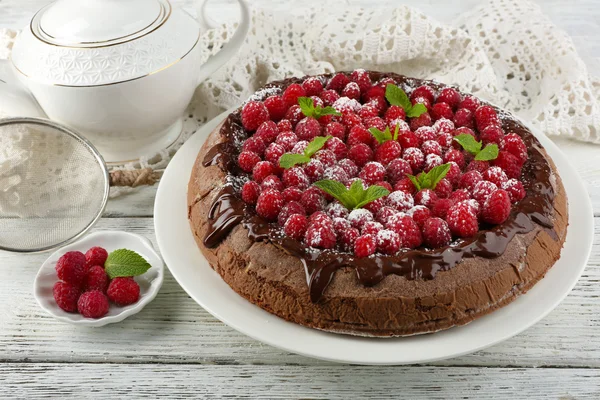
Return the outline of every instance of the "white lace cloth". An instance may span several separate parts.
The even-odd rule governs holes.
[[[600,80],[591,76],[567,35],[552,24],[537,5],[525,0],[493,0],[460,16],[450,25],[440,23],[407,6],[368,10],[350,7],[341,2],[328,2],[326,8],[317,9],[300,4],[292,10],[275,12],[264,9],[254,9],[252,27],[245,44],[237,56],[197,88],[179,146],[201,125],[223,111],[239,104],[265,83],[290,76],[298,76],[358,68],[389,71],[422,78],[433,78],[445,83],[456,85],[515,113],[548,135],[557,135],[600,144],[600,84]],[[201,45],[215,53],[236,29],[232,23],[207,32],[202,36]],[[163,168],[173,154],[172,149],[143,158],[125,168],[137,166]],[[14,32],[6,30],[0,33],[0,58],[8,56]]]

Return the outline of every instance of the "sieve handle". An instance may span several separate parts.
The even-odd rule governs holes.
[[[110,186],[135,187],[146,185],[152,186],[159,180],[162,175],[162,171],[156,171],[151,168],[142,168],[144,169],[128,170],[117,170],[109,172],[110,182]]]

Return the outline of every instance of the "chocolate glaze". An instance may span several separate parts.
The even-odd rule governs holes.
[[[216,145],[207,152],[203,161],[203,166],[218,165],[228,174],[228,180],[215,198],[208,215],[208,228],[204,243],[209,248],[216,247],[240,222],[247,229],[249,238],[254,241],[267,241],[301,260],[305,269],[311,299],[314,303],[320,299],[333,277],[336,270],[344,266],[354,267],[359,281],[366,286],[373,286],[391,274],[401,275],[409,279],[433,279],[439,271],[449,270],[468,257],[496,258],[503,254],[511,240],[517,235],[531,232],[538,224],[557,241],[558,237],[553,228],[552,218],[554,211],[553,205],[555,194],[551,167],[538,140],[522,125],[509,115],[499,112],[505,132],[514,132],[521,136],[528,149],[529,158],[522,170],[522,180],[528,196],[513,206],[508,220],[502,224],[482,229],[473,238],[457,240],[447,247],[435,249],[422,248],[405,251],[393,256],[381,255],[365,258],[355,258],[352,254],[333,250],[320,251],[308,248],[299,241],[283,236],[275,223],[271,223],[261,218],[239,198],[232,179],[248,175],[237,167],[235,161],[243,141],[247,136],[241,124],[240,109],[228,116],[220,132],[225,141]],[[414,88],[422,84],[427,84],[437,89],[445,87],[437,82],[418,80],[390,73],[370,72],[371,77],[374,81],[390,76],[406,89]],[[268,85],[266,93],[272,94],[274,88],[279,90],[302,79],[293,78]],[[264,100],[259,92],[255,97],[259,100]],[[323,80],[331,75],[322,75]]]

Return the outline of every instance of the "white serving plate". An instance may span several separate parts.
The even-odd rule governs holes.
[[[153,248],[152,243],[145,237],[132,233],[117,231],[97,231],[86,236],[82,239],[58,250],[49,257],[42,265],[34,281],[34,296],[41,307],[56,319],[76,325],[92,327],[98,327],[122,321],[126,318],[139,312],[150,302],[155,298],[163,282],[164,274],[164,265],[162,260]],[[134,278],[140,287],[140,296],[136,303],[126,306],[120,306],[110,303],[109,311],[104,317],[96,319],[87,318],[77,313],[70,313],[63,310],[56,304],[53,295],[53,286],[58,280],[55,265],[59,258],[68,251],[80,251],[84,253],[93,246],[99,246],[105,248],[109,253],[115,249],[125,248],[135,251],[147,260],[151,267],[147,272]]]
[[[203,126],[177,153],[170,163],[161,180],[156,197],[154,213],[155,230],[160,250],[170,271],[185,291],[199,304],[214,316],[233,328],[257,340],[294,353],[325,360],[357,364],[401,364],[422,363],[451,358],[474,352],[501,342],[529,328],[553,310],[569,293],[583,272],[591,251],[593,236],[593,209],[583,183],[576,172],[555,144],[541,133],[532,130],[554,161],[561,175],[569,200],[569,228],[561,257],[545,277],[528,292],[506,306],[467,325],[435,333],[401,338],[367,338],[328,333],[291,323],[277,317],[252,304],[233,291],[210,266],[197,247],[188,223],[186,194],[189,177],[198,152],[210,132],[228,115],[229,110]]]

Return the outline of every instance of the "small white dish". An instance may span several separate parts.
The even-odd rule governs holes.
[[[34,296],[41,307],[56,319],[76,325],[96,327],[118,322],[141,311],[145,306],[155,298],[163,282],[164,274],[164,264],[161,258],[156,252],[148,239],[139,235],[120,231],[98,231],[88,235],[83,239],[62,248],[53,253],[42,265],[35,279],[34,286]],[[147,260],[151,266],[147,272],[134,278],[140,287],[140,296],[137,302],[128,306],[117,306],[111,302],[109,311],[104,317],[96,319],[86,318],[77,313],[70,313],[63,310],[56,304],[53,295],[53,286],[59,280],[55,268],[56,263],[63,254],[70,251],[80,251],[85,253],[90,247],[99,246],[105,248],[109,253],[115,249],[125,248],[135,251]]]

